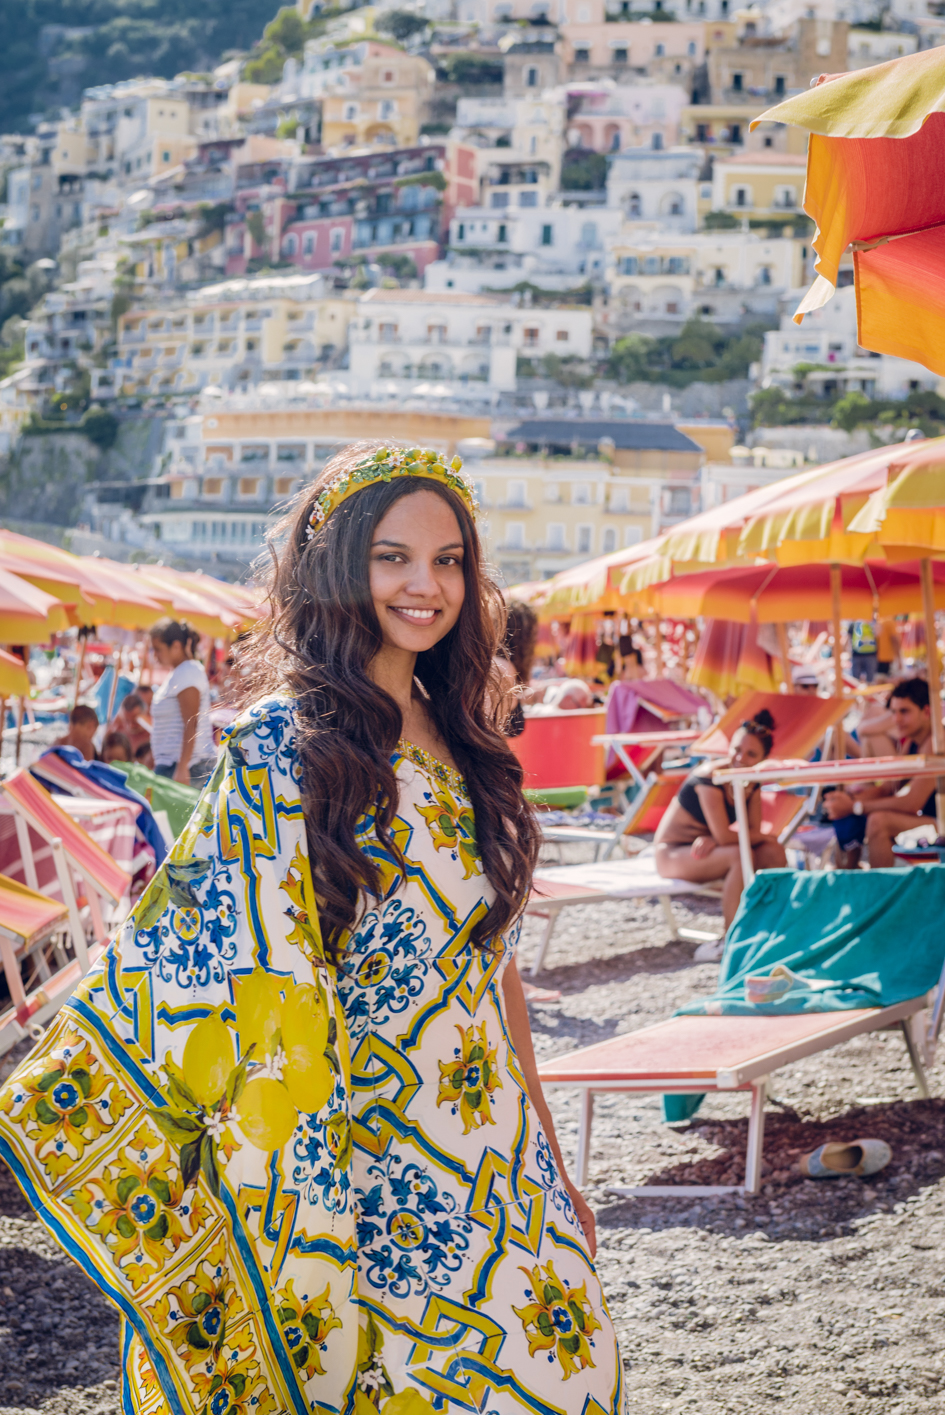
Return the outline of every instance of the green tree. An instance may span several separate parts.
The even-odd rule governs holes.
[[[655,341],[651,338],[636,333],[614,341],[608,360],[608,374],[617,381],[624,383],[645,380],[649,377],[649,366],[655,346]]]
[[[413,36],[426,30],[428,22],[423,16],[405,11],[395,10],[384,13],[377,19],[375,27],[379,33],[389,33],[397,42],[404,42]]]
[[[442,62],[440,68],[440,76],[450,82],[466,86],[491,85],[503,84],[504,68],[502,61],[477,53],[457,52],[448,55]]]
[[[715,363],[717,349],[725,343],[725,338],[712,323],[698,316],[694,316],[687,321],[682,330],[679,337],[673,344],[671,350],[672,366],[679,368],[703,368]]]
[[[832,421],[833,425],[851,433],[860,424],[875,416],[871,402],[863,393],[857,390],[852,390],[837,401],[834,407]]]
[[[113,446],[116,440],[119,427],[119,423],[115,415],[94,403],[84,414],[78,426],[80,431],[104,451]]]

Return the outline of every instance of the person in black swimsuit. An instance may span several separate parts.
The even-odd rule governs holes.
[[[663,818],[655,835],[655,856],[658,873],[664,877],[702,883],[724,879],[722,899],[726,930],[734,917],[743,887],[732,787],[714,785],[711,774],[723,766],[755,766],[767,757],[773,746],[774,718],[763,708],[754,719],[744,722],[733,737],[728,760],[705,762],[689,774]],[[776,840],[761,834],[761,789],[752,786],[746,798],[755,870],[784,867],[787,862],[784,849]]]

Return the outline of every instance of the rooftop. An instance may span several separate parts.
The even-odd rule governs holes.
[[[580,445],[595,446],[605,439],[610,439],[616,448],[624,450],[650,450],[700,454],[704,451],[696,442],[669,423],[652,423],[632,421],[604,421],[576,419],[563,420],[535,418],[527,420],[510,429],[504,440],[511,442],[518,441],[536,444]]]

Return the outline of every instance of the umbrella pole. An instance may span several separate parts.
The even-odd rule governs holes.
[[[942,721],[941,674],[935,620],[935,603],[931,559],[925,558],[920,561],[921,583],[927,646],[927,665],[933,754],[937,756],[945,756],[945,728]],[[945,778],[936,778],[936,813],[938,834],[945,834]]]
[[[832,609],[832,622],[835,693],[836,697],[843,697],[842,658],[841,597],[841,570],[839,564],[830,564],[830,574]],[[838,761],[845,758],[845,740],[842,722],[837,726],[836,739],[836,752]]]
[[[791,693],[793,685],[792,670],[789,655],[789,650],[786,625],[780,621],[776,626],[777,637],[782,670],[784,677],[784,692]]]
[[[106,714],[106,724],[111,721],[116,697],[119,677],[121,673],[123,656],[123,650],[120,645],[116,655],[116,659],[113,669],[113,677],[110,689],[109,699]]]
[[[78,703],[78,699],[80,690],[86,652],[87,636],[81,636],[80,641],[79,657],[77,663],[73,697],[73,709]]]
[[[25,697],[21,696],[19,700],[19,708],[16,737],[15,742],[15,756],[14,765],[18,768],[20,760],[22,732],[25,714]]]

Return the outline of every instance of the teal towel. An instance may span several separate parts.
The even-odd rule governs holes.
[[[770,870],[759,873],[745,893],[727,935],[716,992],[711,997],[696,999],[678,1010],[677,1015],[773,1015],[893,1005],[922,995],[937,985],[945,959],[945,867],[924,864],[905,869],[815,872]],[[746,978],[769,976],[777,964],[797,975],[797,983],[766,1002],[751,1003],[746,996]],[[664,1115],[667,1120],[682,1120],[695,1112],[691,1097],[664,1097]]]

